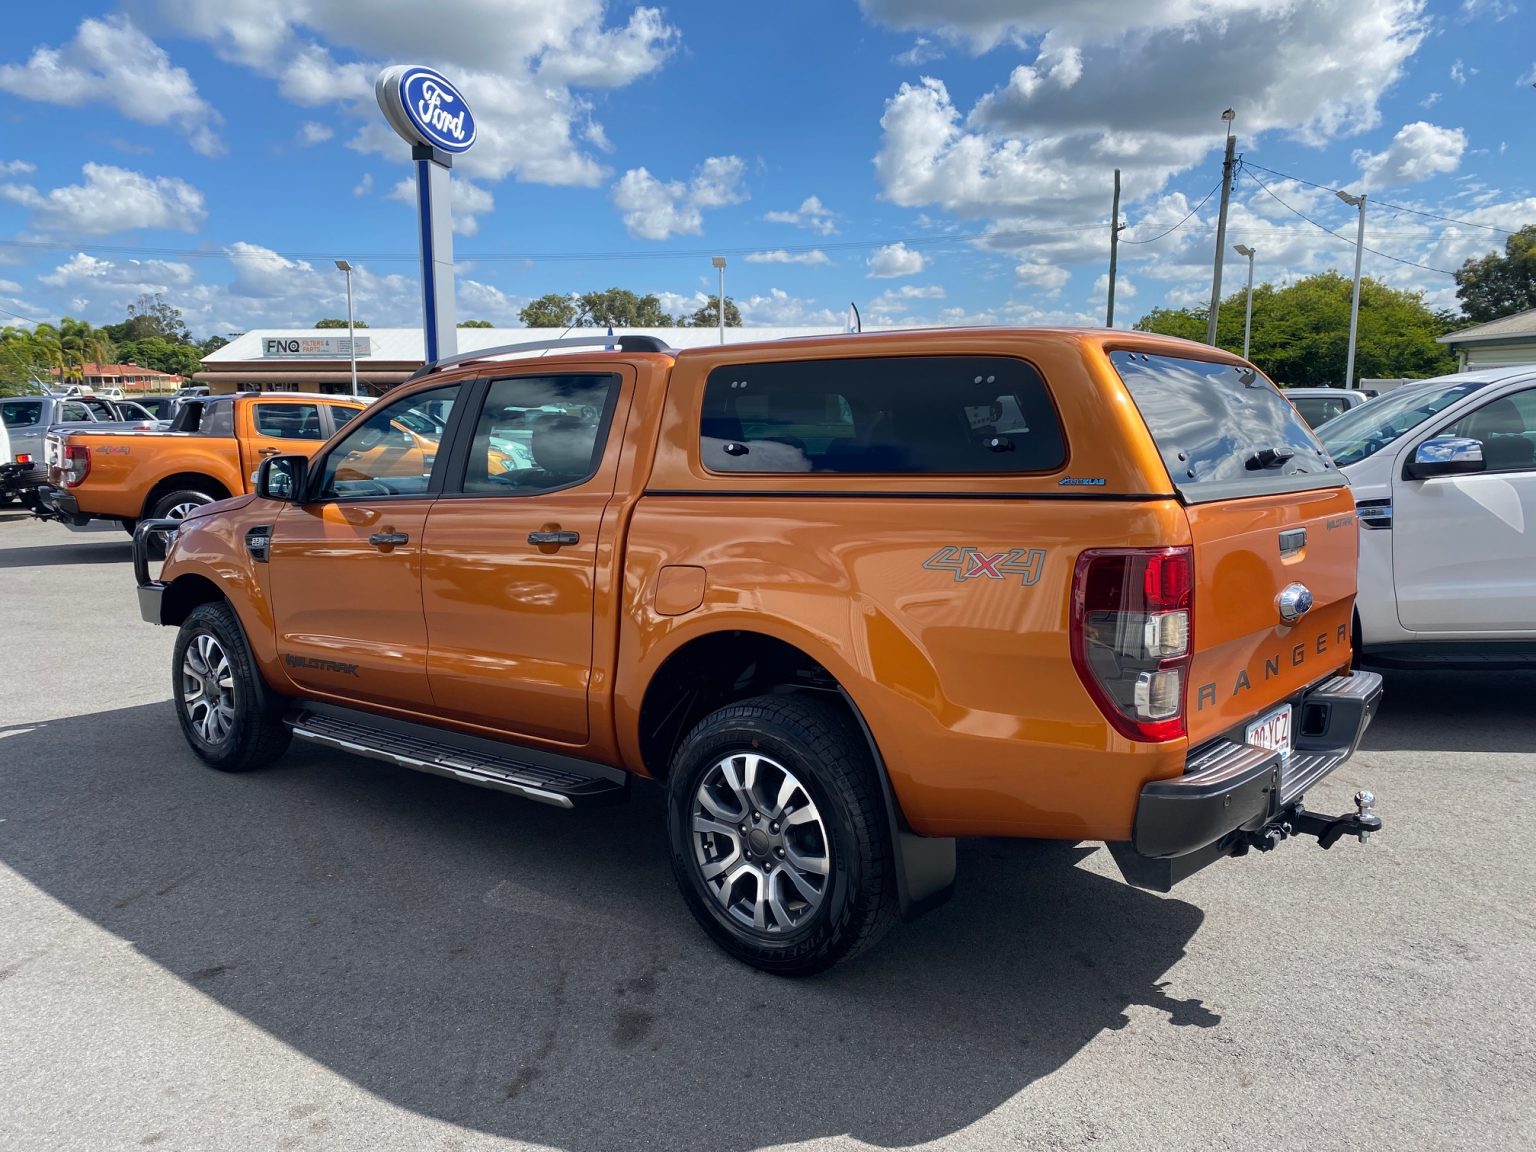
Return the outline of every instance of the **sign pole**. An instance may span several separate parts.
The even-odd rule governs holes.
[[[425,348],[425,360],[430,363],[457,353],[457,337],[451,217],[451,157],[440,150],[427,145],[415,145],[411,151],[416,170]]]

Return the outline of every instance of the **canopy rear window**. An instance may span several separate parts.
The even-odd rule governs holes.
[[[1194,503],[1341,485],[1345,482],[1306,423],[1272,383],[1249,367],[1118,350],[1109,356],[1129,391],[1161,455],[1175,489],[1184,501]]]

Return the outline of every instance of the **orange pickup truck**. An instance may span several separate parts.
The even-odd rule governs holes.
[[[250,477],[262,459],[281,454],[310,454],[367,403],[347,396],[260,393],[195,399],[182,406],[169,432],[119,432],[59,431],[49,435],[46,450],[49,484],[40,490],[40,516],[79,528],[94,519],[118,519],[130,533],[141,518],[180,519],[193,508],[250,491]]]
[[[1215,348],[1127,331],[958,329],[875,333],[675,350],[647,337],[594,337],[619,349],[530,358],[527,347],[482,351],[425,368],[310,457],[278,456],[261,463],[253,494],[137,529],[134,563],[144,619],[179,629],[172,660],[173,705],[192,752],[217,770],[244,771],[274,760],[294,738],[566,808],[619,800],[641,779],[666,787],[668,847],[682,896],[703,929],[736,958],[781,975],[814,972],[860,950],[896,919],[940,902],[953,884],[956,836],[1106,841],[1127,880],[1159,891],[1215,860],[1270,850],[1291,836],[1368,838],[1381,825],[1368,792],[1338,817],[1307,810],[1302,794],[1352,755],[1382,693],[1379,675],[1350,670],[1358,536],[1351,489],[1296,411],[1253,366]],[[386,451],[394,426],[421,427],[439,421],[422,456]],[[157,580],[144,555],[150,534],[176,531]]]

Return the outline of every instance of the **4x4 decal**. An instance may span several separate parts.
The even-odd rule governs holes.
[[[1044,549],[1014,548],[991,552],[968,546],[948,546],[941,549],[923,563],[922,567],[926,569],[952,572],[956,582],[983,577],[1000,581],[1014,575],[1019,575],[1024,586],[1036,584],[1042,572],[1046,553]]]

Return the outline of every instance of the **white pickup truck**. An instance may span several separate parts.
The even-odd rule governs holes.
[[[1327,422],[1317,434],[1354,489],[1361,535],[1356,648],[1363,663],[1399,668],[1444,667],[1481,669],[1536,666],[1536,365],[1478,370],[1409,384]]]

